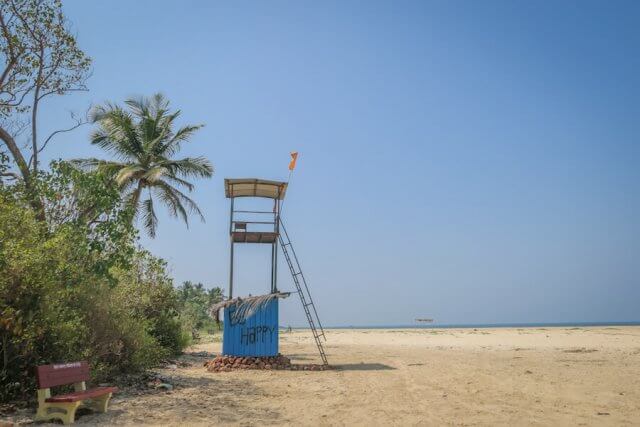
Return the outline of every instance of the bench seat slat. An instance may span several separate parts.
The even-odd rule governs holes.
[[[84,391],[80,391],[67,394],[59,395],[47,398],[45,401],[49,403],[55,403],[74,402],[97,397],[110,393],[114,393],[118,391],[117,387],[99,387],[91,389]]]

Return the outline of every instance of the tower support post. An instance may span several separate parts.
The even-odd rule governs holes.
[[[230,244],[230,257],[229,280],[229,289],[228,298],[231,299],[233,298],[233,278],[234,256],[234,252],[233,229],[234,207],[234,198],[231,198],[230,209],[230,222],[229,226]]]
[[[272,293],[278,292],[277,279],[277,271],[278,249],[278,239],[275,239],[273,246],[272,267],[273,273],[273,282]],[[280,199],[276,198],[274,201],[274,232],[279,235],[280,209]]]

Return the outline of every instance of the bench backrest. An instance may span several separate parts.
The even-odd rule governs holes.
[[[88,362],[84,361],[76,362],[37,366],[36,370],[38,388],[43,389],[63,385],[71,384],[84,381],[88,381],[90,378],[90,371]]]

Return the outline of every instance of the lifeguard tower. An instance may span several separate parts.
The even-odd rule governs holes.
[[[223,354],[231,356],[276,356],[278,352],[278,307],[279,299],[288,297],[291,292],[280,292],[278,286],[278,247],[280,247],[291,274],[298,294],[323,363],[328,364],[321,339],[327,340],[293,246],[280,215],[282,203],[289,183],[251,178],[241,179],[225,179],[225,196],[230,199],[230,219],[229,224],[230,246],[230,258],[228,300],[224,302],[224,323]],[[268,294],[243,298],[234,298],[234,250],[236,244],[259,244],[271,246],[271,267],[270,290]],[[264,198],[273,200],[272,210],[242,210],[235,207],[237,198]]]

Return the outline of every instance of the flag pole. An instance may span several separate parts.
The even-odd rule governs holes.
[[[297,160],[298,155],[298,151],[294,151],[290,153],[291,157],[291,160],[289,164],[289,174],[287,180],[287,189],[289,188],[293,172],[295,168]],[[280,215],[282,212],[284,203],[284,199],[283,199],[280,206]]]

